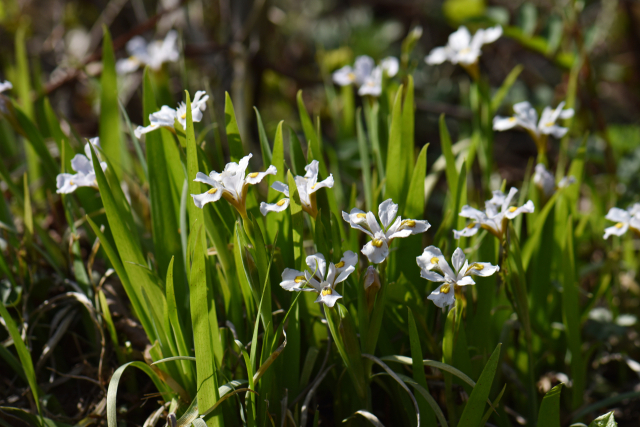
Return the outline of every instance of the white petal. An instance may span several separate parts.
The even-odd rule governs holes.
[[[71,161],[71,166],[74,171],[84,174],[89,174],[94,170],[92,162],[84,155],[80,154],[76,154]]]
[[[377,66],[370,75],[365,78],[360,87],[358,91],[358,95],[363,96],[368,95],[376,97],[380,96],[382,89],[382,70]]]
[[[344,66],[336,71],[332,74],[332,78],[335,83],[341,86],[346,86],[350,85],[354,83],[356,78],[354,70],[349,66]]]
[[[334,184],[334,179],[331,173],[330,176],[324,180],[316,183],[317,184],[312,185],[309,191],[310,194],[314,193],[318,190],[322,188],[332,188]]]
[[[357,229],[371,236],[373,236],[371,232],[363,227],[363,225],[367,226],[366,219],[366,213],[363,211],[356,208],[352,208],[351,213],[342,212],[342,216],[345,221],[349,223],[352,228]]]
[[[4,91],[12,89],[13,87],[12,83],[9,81],[3,81],[5,82],[0,82],[0,93],[4,92]]]
[[[290,291],[298,290],[306,284],[306,279],[304,273],[294,269],[285,268],[282,274],[282,281],[279,285],[284,289]]]
[[[422,278],[423,278],[432,282],[444,282],[445,280],[444,276],[441,275],[434,271],[425,270],[421,270],[420,274]]]
[[[121,59],[116,62],[116,70],[118,74],[126,74],[131,73],[135,71],[140,67],[141,63],[137,57],[129,57],[131,58]]]
[[[336,266],[336,269],[338,276],[335,280],[334,284],[339,283],[345,280],[355,270],[355,266],[358,261],[358,255],[351,251],[346,251],[338,264],[338,265],[342,264],[341,268]]]
[[[245,181],[247,184],[251,184],[253,185],[258,183],[261,182],[264,177],[268,175],[275,175],[277,174],[277,170],[275,166],[271,165],[270,165],[268,169],[264,172],[257,172],[251,173],[246,176]]]
[[[492,265],[491,263],[479,262],[474,262],[468,267],[466,274],[471,275],[477,275],[483,277],[490,276],[497,272],[500,268],[496,265]]]
[[[483,41],[482,39],[483,44],[487,44],[495,42],[497,39],[501,37],[503,33],[503,28],[499,25],[497,26],[485,29],[483,33]]]
[[[306,259],[306,262],[312,274],[313,275],[321,279],[324,279],[326,270],[326,261],[323,254],[317,253],[318,254],[308,256]]]
[[[338,299],[342,298],[342,296],[336,291],[332,289],[330,294],[324,295],[323,297],[322,292],[314,302],[319,303],[324,303],[327,307],[332,308],[335,304]]]
[[[469,276],[465,276],[456,282],[456,283],[458,286],[462,286],[475,285],[475,281],[470,277]]]
[[[428,271],[439,268],[439,264],[446,264],[446,261],[440,249],[432,245],[425,248],[422,254],[416,258],[418,266],[423,270]]]
[[[614,226],[605,229],[605,233],[603,237],[605,239],[612,235],[620,236],[624,234],[625,234],[629,227],[629,223],[625,222],[620,222]],[[617,226],[620,225],[620,227]]]
[[[560,112],[559,117],[563,119],[567,119],[573,117],[574,115],[574,109],[570,108],[569,109],[565,109]]]
[[[459,239],[462,237],[469,237],[475,235],[479,231],[480,227],[480,223],[478,222],[473,222],[461,230],[453,230],[454,236],[455,239]]]
[[[455,293],[452,285],[448,284],[443,284],[433,291],[427,298],[433,301],[435,305],[441,308],[454,304],[455,300]],[[441,293],[441,288],[446,285],[448,288],[448,293]]]
[[[207,184],[211,186],[218,187],[220,186],[220,183],[216,180],[210,175],[208,176],[205,174],[201,172],[197,172],[196,177],[193,182],[199,182]],[[210,173],[213,174],[214,172]]]
[[[260,207],[260,211],[264,217],[270,212],[281,212],[285,210],[289,205],[289,198],[284,198],[276,203],[268,204],[270,203],[261,202]]]
[[[434,65],[441,64],[448,59],[447,50],[445,47],[438,47],[433,49],[432,49],[428,56],[425,58],[425,62],[430,65]]]
[[[395,57],[390,56],[383,59],[380,64],[381,67],[388,77],[394,77],[398,73],[399,67],[399,60]]]
[[[333,263],[329,263],[329,265],[325,282],[326,282],[331,286],[333,286],[334,282],[335,282],[337,273],[336,272],[337,269]]]
[[[533,178],[534,184],[540,188],[547,197],[554,193],[556,185],[554,176],[548,171],[543,163],[538,163],[535,168],[535,172]]]
[[[496,116],[493,120],[493,130],[500,131],[511,129],[518,125],[517,117],[508,117]]]
[[[364,55],[357,57],[354,64],[354,70],[356,82],[358,86],[362,85],[367,77],[371,75],[374,69],[375,65],[375,61],[371,57]]]
[[[477,209],[471,207],[467,205],[463,206],[460,213],[459,212],[459,216],[466,218],[468,218],[478,220],[484,219],[487,217],[485,213]]]
[[[630,213],[626,210],[621,209],[616,207],[612,208],[611,208],[605,217],[605,219],[616,222],[622,222],[624,223],[629,222],[630,218]]]
[[[382,233],[382,230],[379,225],[373,213],[371,212],[367,212],[366,217],[367,225],[368,227],[374,235],[381,233]]]
[[[393,222],[397,215],[398,209],[398,205],[393,202],[392,199],[388,199],[384,201],[379,205],[379,210],[378,215],[383,226],[386,231],[389,226]]]
[[[272,185],[271,188],[276,191],[282,193],[287,197],[290,197],[288,185],[285,184],[279,181],[275,181]]]
[[[558,184],[558,188],[565,188],[572,184],[576,182],[576,178],[573,176],[567,176],[569,177],[564,177],[560,180]]]
[[[78,188],[77,182],[74,181],[75,176],[67,173],[61,173],[63,174],[58,174],[56,178],[57,190],[56,192],[60,194],[66,194],[71,193]]]
[[[453,50],[459,51],[469,47],[471,42],[471,36],[468,30],[465,26],[461,26],[458,30],[451,34],[450,35],[448,40],[448,44]]]
[[[452,256],[452,264],[455,272],[458,273],[464,264],[466,260],[466,255],[465,257],[463,250],[458,247],[454,252]]]
[[[507,210],[518,191],[516,187],[511,187],[510,191],[504,199],[501,206],[501,211],[503,211]]]
[[[512,219],[522,213],[533,213],[535,209],[533,202],[529,199],[523,206],[519,207],[512,211],[509,208],[505,213],[505,215],[508,219]]]
[[[391,226],[386,234],[389,240],[396,238],[403,238],[408,236],[425,232],[430,228],[429,222],[425,220],[418,220],[408,219],[402,220],[401,217],[397,217],[393,225]]]
[[[220,199],[223,193],[223,190],[215,187],[204,193],[200,194],[191,194],[192,197],[196,206],[197,207],[202,209],[205,204],[217,201]],[[209,191],[215,190],[213,189],[217,190],[211,194]]]
[[[481,54],[480,49],[469,48],[471,49],[467,49],[457,52],[452,59],[452,63],[459,63],[463,64],[468,65],[474,64],[478,59]]]
[[[388,256],[389,252],[388,247],[386,240],[382,240],[380,248],[372,244],[373,241],[369,241],[362,249],[361,251],[368,259],[370,263],[377,264],[382,263]]]

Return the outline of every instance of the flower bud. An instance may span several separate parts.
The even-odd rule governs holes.
[[[376,294],[380,290],[381,286],[380,278],[378,273],[374,266],[369,266],[365,274],[364,281],[364,285],[365,295],[368,311],[372,311],[371,310],[375,301]]]

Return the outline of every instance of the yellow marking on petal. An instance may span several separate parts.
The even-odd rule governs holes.
[[[348,79],[352,81],[355,81],[356,77],[354,73],[352,72],[351,72],[347,74]]]
[[[517,120],[516,117],[511,117],[507,120],[510,122],[515,122]]]
[[[215,194],[218,190],[219,189],[214,187],[207,191],[207,193],[213,195],[211,194]]]
[[[186,114],[187,116],[186,112],[184,113],[180,116],[182,120],[183,119],[186,119]]]
[[[475,223],[471,223],[467,225],[467,228],[470,229],[474,227],[475,225]]]
[[[438,257],[432,257],[430,261],[433,264],[438,264]]]
[[[554,122],[548,122],[543,126],[550,127],[554,125]]]
[[[615,227],[619,229],[620,229],[625,225],[621,222],[617,222],[619,223],[615,224]]]
[[[344,261],[341,261],[335,265],[336,268],[340,268],[344,267],[345,263]]]
[[[485,266],[481,264],[477,263],[474,263],[472,266],[472,268],[479,271],[484,269]]]
[[[443,284],[440,289],[440,293],[447,294],[450,292],[450,285],[448,284]]]
[[[69,182],[70,185],[75,185],[73,181],[71,179]]]
[[[321,294],[323,297],[328,295],[332,295],[332,293],[333,293],[331,288],[326,288],[328,289],[323,289],[321,292]]]
[[[276,203],[276,205],[281,207],[282,206],[286,203],[286,199],[282,199]]]
[[[513,206],[511,207],[507,210],[511,213],[515,212],[517,209],[517,207]]]
[[[468,47],[461,49],[459,53],[464,54],[466,54],[470,52],[472,50]]]
[[[252,172],[254,173],[251,173],[247,176],[250,178],[255,178],[260,174],[257,172]]]
[[[307,279],[303,276],[297,276],[294,280],[295,283],[299,283],[307,281],[305,280]]]
[[[364,213],[359,213],[355,216],[358,218],[366,218],[366,214]]]
[[[383,240],[381,239],[375,239],[371,241],[372,245],[378,248],[381,248],[383,244]]]
[[[401,226],[405,226],[411,228],[415,227],[416,223],[416,221],[414,220],[403,220]]]
[[[315,184],[311,187],[311,189],[315,189],[317,185],[317,183]]]

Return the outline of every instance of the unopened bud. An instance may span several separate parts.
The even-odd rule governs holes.
[[[376,293],[380,290],[381,286],[380,278],[378,273],[374,266],[369,266],[365,274],[364,283],[365,296],[368,310],[371,311],[372,308],[375,301]]]

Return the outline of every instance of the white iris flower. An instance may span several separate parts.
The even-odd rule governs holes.
[[[131,39],[126,45],[126,49],[129,54],[129,58],[119,60],[116,64],[116,69],[118,73],[123,74],[134,72],[140,67],[146,65],[156,71],[160,69],[165,62],[176,62],[179,58],[179,53],[177,43],[178,33],[174,30],[168,32],[164,40],[158,40],[148,43],[142,36],[137,36]]]
[[[469,66],[476,63],[481,53],[481,48],[483,45],[495,42],[502,34],[502,27],[498,26],[486,29],[480,29],[475,33],[473,37],[465,26],[461,26],[459,29],[450,35],[446,46],[434,48],[425,59],[426,63],[430,65],[440,64],[446,61],[449,61],[454,64],[460,64],[464,66]]]
[[[537,112],[530,103],[525,101],[515,104],[513,107],[515,115],[511,117],[496,116],[493,120],[493,129],[499,131],[509,130],[517,126],[524,128],[531,136],[538,146],[539,150],[546,151],[546,140],[549,134],[557,138],[562,138],[569,130],[556,124],[558,119],[567,119],[573,117],[574,113],[574,109],[564,109],[565,101],[561,102],[556,109],[545,107],[541,115],[539,121]]]
[[[452,258],[453,270],[449,265],[445,259],[440,249],[434,246],[430,246],[425,248],[422,255],[417,258],[417,263],[421,270],[421,277],[433,282],[445,282],[431,293],[427,298],[433,301],[435,305],[441,308],[452,305],[455,301],[455,292],[461,292],[461,286],[474,285],[475,281],[470,276],[475,275],[483,277],[491,276],[499,270],[498,266],[482,262],[475,262],[470,265],[461,249],[457,248],[454,252]]]
[[[379,65],[375,67],[375,61],[369,56],[364,55],[356,58],[354,67],[348,66],[343,67],[333,73],[333,81],[340,86],[345,86],[355,84],[358,88],[358,95],[363,96],[368,95],[377,97],[381,95],[383,74],[389,77],[393,77],[399,72],[399,62],[397,58],[391,56],[383,59]]]
[[[57,175],[56,183],[57,185],[57,193],[67,194],[73,192],[79,187],[91,187],[98,188],[95,171],[92,160],[92,154],[90,144],[100,148],[99,137],[89,139],[91,141],[84,146],[85,155],[80,154],[76,154],[71,161],[71,167],[76,172],[75,174],[63,173]],[[107,169],[107,162],[99,161],[103,171]],[[100,161],[100,156],[97,150],[95,151]]]
[[[1,94],[4,92],[13,88],[13,86],[11,82],[7,81],[2,82],[0,81],[0,112],[6,113],[7,109],[6,111],[5,101],[2,95]]]
[[[317,216],[317,209],[315,192],[322,188],[332,188],[334,184],[334,180],[332,174],[323,181],[318,182],[319,161],[313,160],[309,165],[305,166],[306,172],[304,176],[296,176],[295,181],[301,203],[302,209],[314,218]],[[260,207],[261,212],[265,217],[268,212],[283,212],[289,205],[289,186],[279,181],[275,181],[271,187],[278,192],[283,193],[286,197],[273,204],[261,202]]]
[[[430,226],[429,222],[425,220],[403,219],[397,215],[398,207],[391,199],[387,199],[379,205],[379,211],[378,215],[382,225],[381,227],[372,212],[365,212],[353,207],[350,213],[342,212],[343,219],[351,225],[351,227],[362,231],[373,239],[360,250],[372,264],[379,264],[386,260],[389,254],[389,246],[394,238],[402,238],[414,234],[426,232]]]
[[[500,239],[502,239],[506,230],[507,222],[522,213],[533,213],[535,208],[533,203],[530,199],[522,207],[510,206],[511,203],[518,190],[515,188],[511,188],[507,196],[500,191],[494,191],[492,199],[485,202],[485,210],[484,212],[466,205],[462,209],[459,215],[474,220],[469,225],[462,230],[453,230],[455,239],[471,236],[476,234],[480,228],[485,229]]]
[[[626,210],[614,207],[610,209],[605,218],[610,221],[616,222],[616,225],[606,228],[603,238],[606,239],[613,235],[620,236],[626,233],[630,229],[640,235],[640,203],[635,203]]]
[[[555,177],[548,171],[543,163],[538,163],[535,168],[533,179],[534,184],[539,187],[545,196],[545,197],[549,197],[558,189],[564,188],[576,182],[575,177],[571,176],[562,178],[558,184],[556,185]]]
[[[134,131],[135,136],[139,139],[142,135],[163,127],[173,129],[176,119],[186,130],[186,124],[187,108],[185,103],[181,102],[176,110],[170,107],[165,105],[158,111],[149,115],[150,125],[146,127],[138,126]],[[197,91],[191,103],[192,118],[193,122],[201,122],[203,115],[203,111],[206,110],[206,102],[209,98],[205,91]]]
[[[252,153],[240,159],[239,163],[231,162],[226,165],[224,171],[220,173],[212,170],[208,176],[203,173],[198,172],[194,181],[209,184],[212,188],[201,194],[191,194],[195,204],[199,208],[203,208],[205,204],[218,201],[223,196],[240,214],[245,220],[247,217],[245,203],[249,185],[259,184],[266,175],[275,175],[277,171],[276,167],[272,165],[264,172],[253,172],[245,175]]]
[[[336,301],[342,297],[335,289],[336,285],[346,280],[355,269],[358,259],[357,255],[351,251],[346,251],[340,261],[336,264],[330,263],[327,272],[326,265],[326,261],[323,255],[320,253],[306,257],[306,262],[309,269],[308,271],[301,272],[294,269],[285,268],[282,274],[282,281],[279,285],[284,289],[290,291],[308,291],[318,293],[318,298],[314,301],[317,303],[322,303],[331,308],[334,306]],[[311,287],[304,287],[308,285]]]

